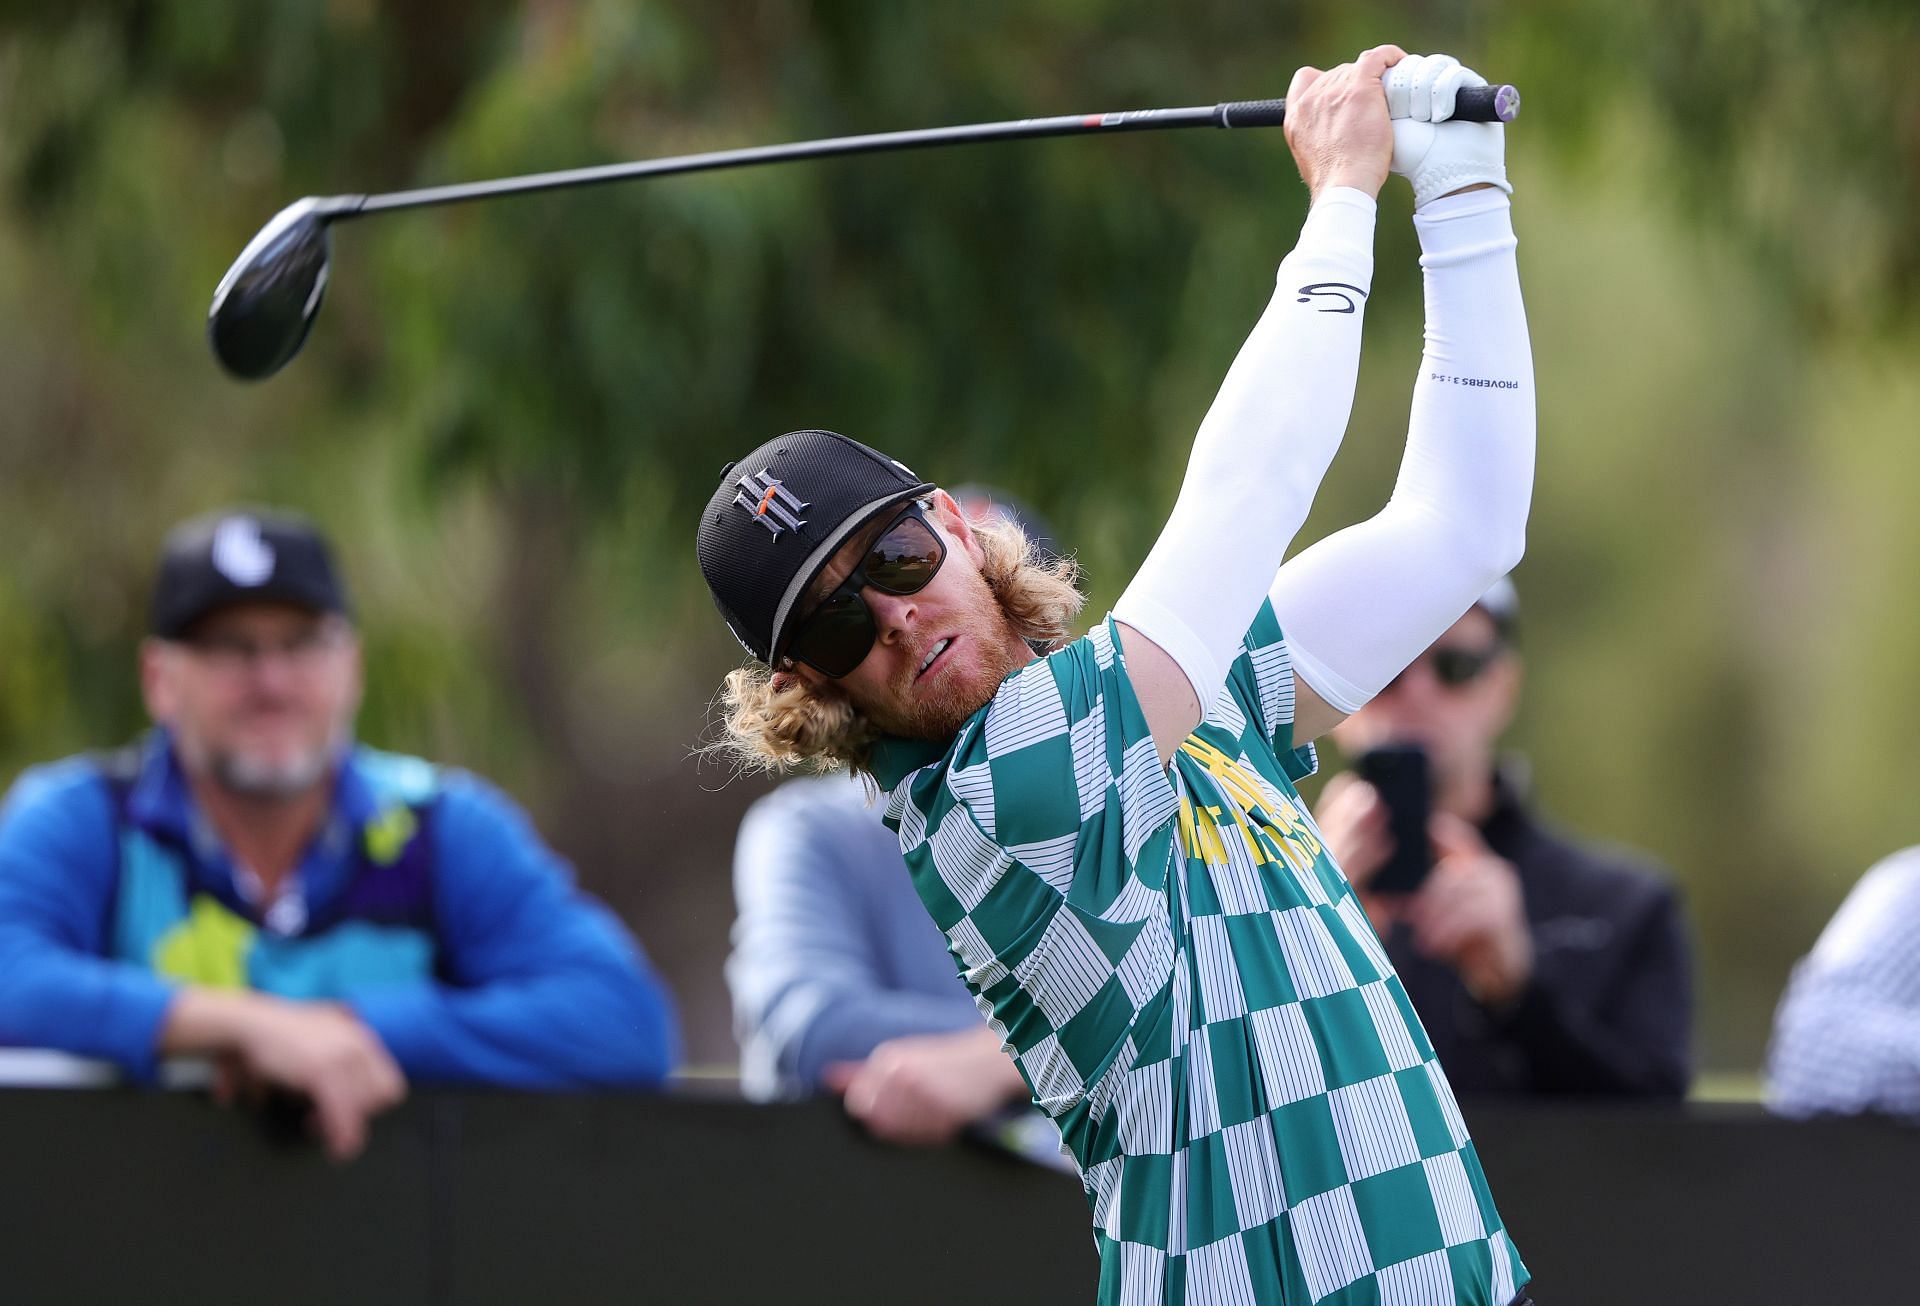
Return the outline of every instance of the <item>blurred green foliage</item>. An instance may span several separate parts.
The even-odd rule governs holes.
[[[992,480],[1044,509],[1087,564],[1097,605],[1114,599],[1170,505],[1192,433],[1304,211],[1279,134],[1176,134],[949,151],[670,180],[389,218],[339,228],[330,302],[303,357],[265,386],[230,385],[205,353],[201,316],[218,275],[261,222],[298,195],[373,190],[826,134],[1280,94],[1297,63],[1330,64],[1379,39],[1453,51],[1527,94],[1509,149],[1541,391],[1541,474],[1524,589],[1530,694],[1518,735],[1548,806],[1572,827],[1650,850],[1686,885],[1703,950],[1701,1059],[1713,1068],[1753,1067],[1785,972],[1868,861],[1919,837],[1920,618],[1906,603],[1919,570],[1920,90],[1920,20],[1910,3],[1748,0],[1675,7],[1642,0],[1260,7],[1222,1],[1046,0],[961,6],[621,0],[376,4],[372,0],[126,1],[81,7],[0,2],[0,771],[127,736],[143,722],[131,671],[156,541],[171,521],[226,501],[280,501],[315,513],[339,536],[369,638],[368,738],[483,768],[525,796],[588,881],[635,922],[685,998],[696,1059],[729,1056],[720,981],[730,823],[758,789],[692,763],[711,687],[737,654],[700,589],[690,550],[696,512],[723,461],[779,429],[825,424],[883,445],[940,481]],[[1408,199],[1393,182],[1384,201],[1376,292],[1354,426],[1305,539],[1372,511],[1390,486],[1420,332]]]

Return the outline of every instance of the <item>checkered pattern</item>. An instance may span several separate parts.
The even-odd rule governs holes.
[[[1505,1305],[1529,1276],[1507,1238],[1452,1094],[1405,993],[1292,784],[1316,766],[1311,747],[1291,747],[1294,678],[1272,609],[1263,607],[1223,690],[1168,770],[1160,767],[1110,623],[1011,677],[938,758],[883,754],[877,766],[917,889],[947,938],[963,976],[1078,1163],[1095,1220],[1103,1303],[1329,1303],[1345,1306]]]

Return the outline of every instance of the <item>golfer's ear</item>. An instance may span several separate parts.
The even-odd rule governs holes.
[[[936,489],[928,496],[933,506],[934,516],[941,527],[959,543],[976,565],[983,563],[983,554],[972,529],[972,524],[967,515],[945,490]]]

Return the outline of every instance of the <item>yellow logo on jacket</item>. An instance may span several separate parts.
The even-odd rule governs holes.
[[[186,917],[162,935],[154,944],[151,961],[155,972],[184,982],[210,987],[236,989],[248,987],[248,956],[257,932],[256,927],[208,895],[195,895]]]
[[[1240,820],[1228,818],[1220,805],[1197,804],[1185,796],[1180,803],[1180,837],[1186,853],[1214,866],[1225,865],[1228,856],[1222,826],[1232,828],[1245,843],[1255,866],[1281,860],[1298,870],[1307,870],[1324,849],[1304,814],[1286,794],[1264,783],[1244,763],[1194,735],[1187,738],[1179,750],[1201,765],[1227,797]]]

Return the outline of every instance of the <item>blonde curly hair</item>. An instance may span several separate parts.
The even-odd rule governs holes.
[[[741,771],[783,773],[807,769],[822,771],[847,768],[864,775],[879,731],[834,685],[814,686],[794,675],[756,664],[729,672],[717,698],[723,738],[708,748]],[[1018,524],[998,517],[969,523],[983,554],[981,575],[1020,638],[1045,651],[1065,642],[1086,599],[1078,588],[1079,566],[1071,557],[1049,557],[1037,553]]]

